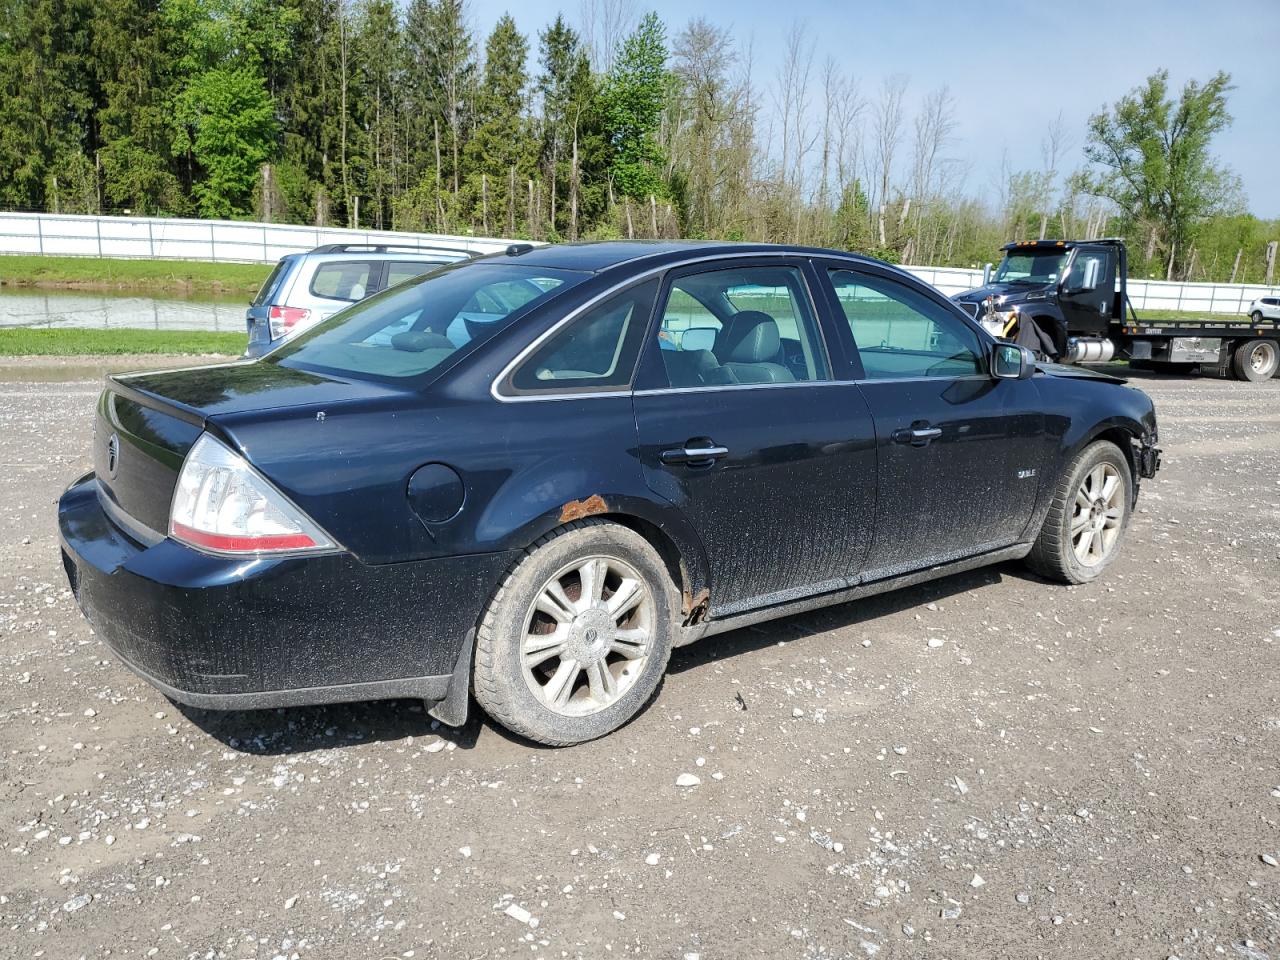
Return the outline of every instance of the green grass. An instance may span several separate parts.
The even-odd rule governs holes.
[[[0,286],[111,290],[136,290],[157,293],[246,295],[256,293],[272,268],[269,264],[216,263],[187,261],[0,255]]]
[[[1243,313],[1210,313],[1206,311],[1183,311],[1164,309],[1149,309],[1135,308],[1139,321],[1158,320],[1172,320],[1205,319],[1227,322],[1238,322],[1247,316]],[[1130,319],[1126,312],[1126,323]]]
[[[174,355],[197,354],[237,355],[243,352],[248,338],[244,333],[126,329],[56,329],[0,328],[0,356],[96,356],[154,354]]]

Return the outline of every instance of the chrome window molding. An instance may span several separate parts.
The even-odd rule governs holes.
[[[499,388],[519,365],[543,343],[565,326],[604,300],[635,284],[669,271],[706,263],[734,260],[771,259],[808,260],[816,266],[822,261],[847,263],[856,268],[867,266],[867,262],[856,256],[833,251],[813,252],[782,251],[752,251],[730,254],[710,254],[650,268],[617,283],[589,299],[564,316],[523,348],[501,370],[491,382],[490,393],[495,400],[504,403],[558,401],[591,398],[611,398],[678,393],[770,388],[785,388],[897,382],[936,382],[942,380],[989,380],[989,376],[979,374],[954,377],[861,378],[853,380],[832,379],[783,383],[739,384],[645,389],[597,390],[583,389],[519,395],[504,394]],[[807,277],[803,278],[811,309],[816,310],[817,305]],[[819,338],[830,369],[830,354],[824,337]],[[966,323],[969,328],[994,340],[979,325]],[[904,271],[889,265],[889,271],[920,281]],[[821,321],[815,311],[814,319],[820,330]],[[957,311],[963,320],[968,320],[957,304]]]

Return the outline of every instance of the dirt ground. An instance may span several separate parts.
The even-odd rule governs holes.
[[[755,958],[932,957],[1280,958],[1280,379],[1263,385],[1149,376],[1136,381],[1156,399],[1167,465],[1145,489],[1123,556],[1103,582],[1071,590],[1039,581],[1013,564],[716,638],[677,653],[659,698],[621,733],[576,749],[538,750],[477,719],[463,730],[438,729],[413,701],[225,715],[179,709],[122,668],[94,637],[76,609],[61,570],[53,512],[62,486],[88,468],[93,382],[0,384],[0,957],[325,958]]]

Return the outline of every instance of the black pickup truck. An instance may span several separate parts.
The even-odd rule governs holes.
[[[1014,340],[1062,363],[1107,362],[1117,357],[1127,359],[1131,366],[1186,373],[1198,367],[1202,373],[1256,382],[1266,380],[1280,373],[1280,321],[1265,320],[1201,318],[1172,320],[1141,320],[1134,310],[1127,293],[1127,252],[1122,239],[1111,238],[1087,241],[1045,240],[1007,243],[1004,258],[995,270],[984,271],[984,285],[952,297],[996,336]]]

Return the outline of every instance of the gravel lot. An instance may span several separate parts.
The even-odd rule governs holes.
[[[0,825],[0,957],[473,958],[497,956],[710,958],[967,957],[1280,957],[1280,405],[1280,385],[1149,377],[1138,381],[1157,401],[1167,465],[1145,491],[1122,558],[1102,583],[1071,589],[1044,584],[1013,564],[724,636],[678,652],[660,697],[627,729],[594,744],[558,751],[535,749],[478,720],[459,731],[436,727],[413,701],[225,715],[179,709],[118,665],[79,616],[61,571],[53,510],[62,487],[88,467],[94,383],[0,383]]]

